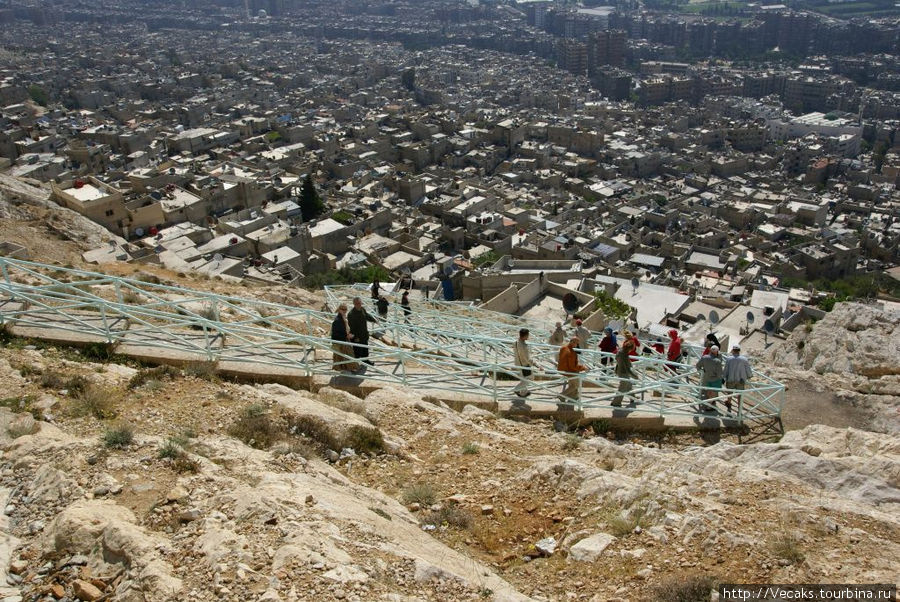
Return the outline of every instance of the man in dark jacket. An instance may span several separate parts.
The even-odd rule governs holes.
[[[365,310],[359,297],[353,298],[353,308],[348,312],[347,319],[353,343],[355,343],[354,350],[354,356],[372,366],[374,364],[368,358],[369,351],[368,347],[369,335],[367,322],[375,322],[375,318],[373,317]]]

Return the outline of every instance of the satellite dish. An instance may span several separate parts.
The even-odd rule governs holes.
[[[746,320],[748,324],[750,324],[754,323],[755,319],[755,315],[752,311],[748,311],[746,315]]]
[[[763,328],[764,329],[766,333],[771,333],[775,331],[775,326],[771,319],[766,319],[764,323]]]
[[[159,254],[164,250],[162,246],[161,245],[157,245],[154,249],[155,253],[158,254]]]
[[[717,311],[713,310],[712,310],[709,315],[709,319],[710,323],[714,325],[718,323],[720,320],[720,318]]]
[[[703,314],[698,314],[697,316],[697,320],[698,322],[707,320],[706,319],[706,316]]]
[[[217,254],[214,254],[213,259],[214,262],[219,263],[223,260],[223,256],[219,253],[215,253]]]
[[[109,243],[109,245],[111,249],[115,249],[117,246],[117,242],[114,240],[110,240]]]
[[[142,237],[144,234],[144,229],[141,227],[139,227],[135,229],[135,235],[138,237]]]

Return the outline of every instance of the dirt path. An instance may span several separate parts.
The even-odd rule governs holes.
[[[787,387],[785,404],[782,415],[784,430],[798,430],[810,424],[822,424],[838,428],[852,427],[862,429],[870,429],[871,418],[865,410],[854,406],[843,400],[832,392],[825,390],[819,390],[808,382],[801,380],[790,380],[786,382]]]

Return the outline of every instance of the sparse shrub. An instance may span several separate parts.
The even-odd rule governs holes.
[[[389,521],[393,518],[385,511],[379,508],[375,507],[369,507],[368,509],[374,513]]]
[[[596,436],[605,436],[608,431],[609,433],[611,426],[609,420],[601,418],[601,419],[596,420],[591,423],[591,428]]]
[[[423,482],[418,482],[404,489],[402,496],[405,504],[410,504],[417,503],[424,507],[430,506],[435,503],[436,494],[433,488],[430,484]]]
[[[163,382],[159,380],[155,379],[151,379],[145,383],[144,388],[147,392],[158,392],[162,390],[165,386]]]
[[[421,524],[430,524],[442,527],[453,527],[463,529],[467,529],[472,525],[473,519],[471,513],[454,504],[445,504],[439,510],[430,512],[421,520]]]
[[[717,586],[717,580],[714,576],[694,573],[674,575],[667,578],[653,588],[653,602],[708,602],[710,598],[710,591]]]
[[[111,358],[113,356],[112,345],[105,343],[92,343],[81,349],[81,354],[83,358],[89,361],[108,362]]]
[[[565,451],[571,451],[575,450],[579,448],[582,442],[582,438],[576,434],[570,433],[566,435],[561,448]]]
[[[480,450],[477,444],[473,442],[466,442],[462,447],[461,453],[464,455],[473,455],[478,454]]]
[[[22,377],[28,378],[28,377],[41,374],[40,369],[36,368],[30,364],[23,364],[18,367],[19,372]]]
[[[120,395],[114,388],[93,384],[88,384],[82,391],[75,396],[73,409],[76,416],[83,416],[90,415],[98,419],[108,419],[116,416],[115,404]]]
[[[122,295],[122,299],[123,303],[133,305],[141,303],[142,297],[133,291],[129,290]]]
[[[143,272],[135,276],[136,280],[152,284],[161,284],[161,279],[155,275],[147,272]],[[184,274],[179,274],[182,276]]]
[[[769,542],[770,551],[777,557],[788,561],[794,564],[804,561],[805,556],[800,546],[800,540],[793,531],[782,526],[771,538]]]
[[[229,400],[235,399],[234,398],[230,391],[229,391],[223,389],[216,391],[215,395],[216,399]]]
[[[384,453],[384,440],[381,431],[376,428],[361,426],[352,426],[348,431],[340,447],[347,447],[352,449],[358,453],[379,454]]]
[[[57,390],[64,388],[66,380],[57,372],[52,370],[47,370],[41,376],[40,383],[40,387]]]
[[[801,350],[805,348],[805,341],[801,340],[796,343],[798,350]]]
[[[328,425],[321,419],[311,416],[299,416],[290,421],[289,428],[289,432],[296,435],[303,436],[309,439],[323,450],[329,450],[340,451],[342,448],[342,443],[332,432]]]
[[[67,391],[69,396],[76,397],[83,393],[90,383],[86,378],[80,375],[77,375],[70,378],[64,383],[63,388]]]
[[[170,380],[179,376],[180,372],[178,369],[168,365],[161,365],[151,368],[143,368],[136,372],[129,381],[128,386],[129,389],[135,389],[143,386],[150,381],[155,381],[159,382],[165,380]]]
[[[103,439],[104,445],[108,448],[124,448],[133,442],[133,432],[129,426],[122,425],[117,427],[108,429],[105,432]]]
[[[265,449],[271,446],[277,438],[277,430],[264,406],[254,404],[245,408],[227,431],[230,435],[257,449]]]
[[[632,533],[636,527],[640,526],[642,528],[649,526],[649,521],[646,515],[646,505],[642,503],[632,507],[628,512],[619,512],[611,511],[612,515],[606,519],[608,530],[611,534],[617,537],[621,537]]]
[[[157,456],[161,459],[175,459],[184,455],[183,446],[171,436],[160,448]]]
[[[299,456],[305,459],[311,459],[317,456],[317,451],[309,444],[305,440],[297,440],[283,441],[275,445],[271,451],[273,455],[280,456],[291,454]]]
[[[180,474],[185,473],[195,474],[199,472],[201,467],[200,462],[190,457],[187,454],[183,453],[175,458],[172,466],[175,471]]]
[[[211,382],[218,382],[216,363],[212,361],[207,361],[205,362],[195,362],[187,365],[184,369],[184,373],[186,376],[190,376]]]

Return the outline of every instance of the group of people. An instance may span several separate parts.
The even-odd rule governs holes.
[[[728,390],[744,390],[752,375],[752,370],[749,360],[740,353],[740,347],[736,344],[732,346],[731,354],[724,362],[719,353],[719,342],[714,334],[708,334],[703,355],[696,366],[701,376],[701,411],[715,410],[715,402],[705,401],[717,396],[716,391],[722,388],[723,383]],[[557,363],[557,370],[568,377],[559,398],[563,403],[579,399],[580,375],[588,369],[579,359],[580,350],[587,348],[591,333],[583,324],[581,320],[577,318],[573,334],[566,343],[566,333],[561,322],[557,322],[549,338],[550,344],[560,346]],[[612,358],[607,353],[615,357],[615,375],[620,379],[617,393],[610,405],[621,408],[625,396],[633,389],[632,381],[638,377],[632,365],[641,348],[641,344],[636,335],[627,329],[622,331],[623,339],[620,347],[616,332],[610,327],[606,327],[598,347],[604,354],[601,358],[601,364],[606,367]],[[513,349],[515,361],[520,370],[520,379],[513,392],[521,398],[529,397],[528,381],[534,369],[527,342],[531,331],[522,328]],[[668,331],[670,341],[667,349],[661,344],[654,345],[655,350],[666,355],[667,369],[676,373],[684,358],[683,340],[675,328]],[[730,396],[725,401],[726,411],[732,412],[732,399],[736,396]],[[633,397],[628,406],[637,405]]]
[[[360,297],[355,297],[352,302],[353,308],[348,311],[347,305],[343,303],[339,305],[331,327],[331,334],[333,355],[332,370],[355,372],[360,369],[362,364],[375,365],[368,359],[369,349],[368,343],[370,337],[368,323],[377,321],[365,308]],[[389,303],[384,295],[380,293],[378,281],[374,280],[372,288],[372,295],[379,318],[387,320]],[[409,298],[409,290],[404,290],[401,296],[400,305],[407,323],[412,312]],[[356,361],[349,360],[351,355]]]

